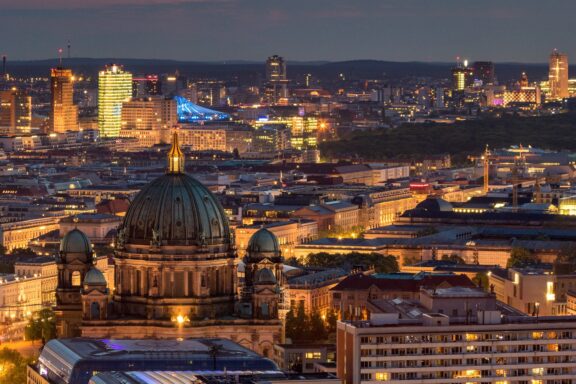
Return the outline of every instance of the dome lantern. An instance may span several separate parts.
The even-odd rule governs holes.
[[[174,131],[173,137],[172,146],[168,154],[168,173],[176,174],[180,173],[184,173],[185,158],[184,154],[180,148],[178,138],[178,134]]]

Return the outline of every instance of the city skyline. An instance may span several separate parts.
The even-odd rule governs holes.
[[[536,0],[509,0],[505,2],[488,1],[481,4],[463,4],[454,0],[437,1],[431,4],[422,0],[398,1],[364,1],[360,4],[345,0],[308,2],[297,0],[289,3],[235,0],[212,1],[140,0],[109,0],[96,3],[60,0],[46,4],[36,0],[28,0],[18,3],[2,0],[0,4],[3,10],[0,16],[0,33],[8,37],[0,49],[11,60],[31,60],[57,56],[57,50],[72,42],[72,57],[168,58],[185,61],[260,60],[276,52],[289,61],[296,61],[369,59],[395,61],[451,62],[458,56],[500,62],[543,63],[552,48],[557,48],[570,56],[576,55],[569,38],[575,31],[568,18],[576,9],[576,4],[558,1],[549,2],[550,6],[545,8]]]

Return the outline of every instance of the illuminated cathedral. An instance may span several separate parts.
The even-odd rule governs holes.
[[[238,281],[237,269],[239,261],[234,248],[234,240],[224,210],[213,194],[199,182],[184,172],[184,156],[175,133],[168,159],[168,168],[166,173],[143,188],[131,204],[117,235],[114,256],[114,290],[110,292],[103,274],[94,265],[94,257],[89,239],[78,229],[63,236],[57,261],[58,271],[57,304],[55,308],[58,337],[123,338],[162,338],[225,337],[264,355],[270,355],[274,343],[280,342],[282,329],[278,314],[283,279],[282,272],[282,259],[276,237],[266,229],[261,229],[251,238],[245,259],[245,279],[241,285]]]

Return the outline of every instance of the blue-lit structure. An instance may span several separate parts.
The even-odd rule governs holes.
[[[177,109],[178,119],[180,123],[192,123],[208,121],[229,120],[231,115],[203,107],[193,103],[184,97],[176,96],[175,99],[177,103]]]

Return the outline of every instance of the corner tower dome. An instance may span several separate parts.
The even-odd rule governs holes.
[[[60,252],[69,254],[73,253],[90,254],[92,253],[92,247],[90,241],[84,232],[83,232],[78,229],[73,229],[64,236],[60,242]]]
[[[168,155],[168,166],[167,173],[146,186],[137,195],[128,210],[121,227],[122,239],[123,244],[148,245],[191,245],[230,244],[230,230],[226,215],[221,205],[215,196],[197,180],[184,173],[184,155],[179,146],[176,132],[173,137],[172,147]]]
[[[280,252],[279,244],[276,236],[272,232],[265,228],[260,228],[250,239],[248,245],[247,251],[253,253],[270,253],[276,256],[278,256]]]

